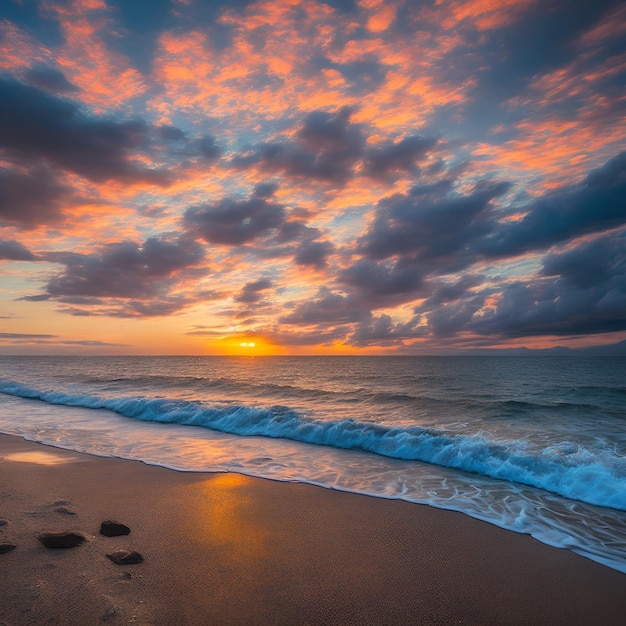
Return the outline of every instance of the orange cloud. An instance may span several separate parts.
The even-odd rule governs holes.
[[[367,29],[371,32],[378,33],[386,30],[395,20],[397,8],[394,3],[388,2],[381,0],[361,0],[359,4],[363,8],[369,13],[366,23]]]
[[[463,21],[471,22],[478,30],[488,30],[500,27],[515,20],[517,16],[538,0],[461,0],[450,4],[448,8],[448,17],[443,20],[444,27],[448,29],[456,28]],[[443,5],[442,0],[438,0],[437,5]]]
[[[52,56],[51,51],[39,43],[26,32],[7,20],[2,20],[0,23],[0,68],[7,70],[19,68],[26,68],[37,62],[41,63],[50,61]]]
[[[120,108],[131,99],[142,94],[146,88],[145,80],[139,71],[130,66],[129,60],[120,53],[110,49],[101,34],[111,30],[111,25],[106,16],[107,4],[99,0],[75,0],[67,6],[49,5],[45,6],[58,20],[65,39],[65,44],[57,52],[57,62],[72,83],[82,90],[77,97],[97,112],[101,112],[113,107]]]

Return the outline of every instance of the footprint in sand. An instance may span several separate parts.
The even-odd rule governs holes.
[[[0,555],[13,551],[17,546],[13,544],[7,543],[0,543]],[[8,525],[9,521],[3,518],[0,518],[0,529]]]
[[[5,543],[1,543],[0,546],[0,554],[4,554],[13,551],[17,546],[13,544]]]

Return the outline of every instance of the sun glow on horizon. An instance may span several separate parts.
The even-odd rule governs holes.
[[[274,343],[268,338],[258,335],[241,335],[235,335],[225,336],[209,343],[205,349],[205,353],[229,356],[269,356],[289,353],[285,349]]]

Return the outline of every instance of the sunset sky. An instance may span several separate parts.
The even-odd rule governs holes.
[[[286,0],[282,1],[122,0],[3,0],[0,15],[0,353],[207,354],[425,354],[490,347],[575,347],[619,342],[626,337],[626,3],[601,0]]]

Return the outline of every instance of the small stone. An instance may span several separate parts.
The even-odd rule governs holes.
[[[53,549],[66,549],[75,547],[81,544],[85,541],[85,537],[80,534],[72,532],[47,532],[38,536],[38,539],[45,547]]]
[[[114,563],[118,565],[122,565],[135,564],[143,562],[143,557],[138,553],[134,551],[124,550],[118,550],[110,554],[106,554],[106,557],[110,559]]]
[[[6,543],[2,543],[1,545],[0,543],[0,554],[4,554],[16,549],[16,545]]]
[[[118,522],[109,520],[101,522],[100,534],[109,537],[127,535],[130,533],[130,528],[127,526]]]
[[[5,518],[0,518],[0,527],[4,526],[8,524],[8,520],[4,519]]]

